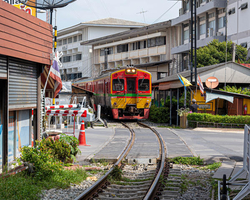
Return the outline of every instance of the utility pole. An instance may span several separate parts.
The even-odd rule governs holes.
[[[108,55],[108,49],[106,48],[104,49],[105,57],[105,64],[104,68],[107,69],[108,69],[108,57],[107,59]]]
[[[196,36],[197,36],[196,32],[197,28],[196,23],[196,8],[197,0],[191,0],[191,54],[190,58],[191,60],[190,65],[191,69],[191,82],[193,85],[193,63],[194,65],[195,81],[195,85],[197,85],[197,56],[196,52],[197,46],[197,40]]]

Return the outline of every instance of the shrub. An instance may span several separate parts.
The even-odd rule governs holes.
[[[242,124],[250,124],[250,116],[244,116],[240,115],[236,116],[231,116],[227,115],[223,116],[219,115],[215,115],[204,113],[190,113],[189,115],[188,113],[187,119],[190,121],[208,122],[220,123],[224,124],[222,123]],[[190,123],[191,125],[193,124],[191,123]]]
[[[43,179],[44,178],[52,175],[53,171],[61,170],[62,168],[61,162],[56,159],[55,158],[52,151],[49,147],[44,148],[43,150],[39,150],[38,148],[28,147],[26,146],[21,149],[21,155],[20,159],[24,162],[28,162],[33,164],[34,168],[34,170],[32,170],[32,175],[37,178],[39,179]]]
[[[154,105],[152,105],[150,109],[149,120],[154,122],[157,123],[168,123],[169,121],[169,108],[165,107],[161,107],[159,108]]]
[[[69,144],[68,144],[63,140],[60,141],[58,140],[55,141],[50,138],[46,139],[43,139],[39,144],[38,149],[39,149],[46,152],[48,148],[50,150],[54,158],[58,159],[63,162],[67,162],[71,159],[71,148]]]
[[[75,156],[79,153],[81,153],[80,149],[78,148],[79,142],[79,141],[76,137],[72,136],[69,136],[65,134],[61,134],[60,137],[59,141],[63,141],[67,143],[70,147],[71,151],[70,152],[71,155]]]

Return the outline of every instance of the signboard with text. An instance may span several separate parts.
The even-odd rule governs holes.
[[[22,10],[31,15],[36,17],[36,8],[34,8],[29,6],[23,5],[25,4],[20,4],[18,0],[2,0],[5,2],[11,4],[16,7]],[[35,2],[34,5],[35,7]]]

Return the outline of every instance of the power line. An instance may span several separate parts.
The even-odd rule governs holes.
[[[157,19],[152,23],[155,23],[156,22],[170,10],[180,1],[178,0],[177,2],[166,11]]]

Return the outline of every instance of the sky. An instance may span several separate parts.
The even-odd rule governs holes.
[[[175,18],[179,16],[179,10],[181,7],[181,2],[173,0],[76,0],[76,1],[63,8],[58,8],[56,12],[53,12],[53,26],[57,25],[57,30],[59,30],[84,22],[107,18],[114,18],[132,21],[150,24],[156,23],[169,20]],[[45,21],[46,19],[46,13],[38,13],[37,17]],[[144,13],[140,12],[144,11]]]

